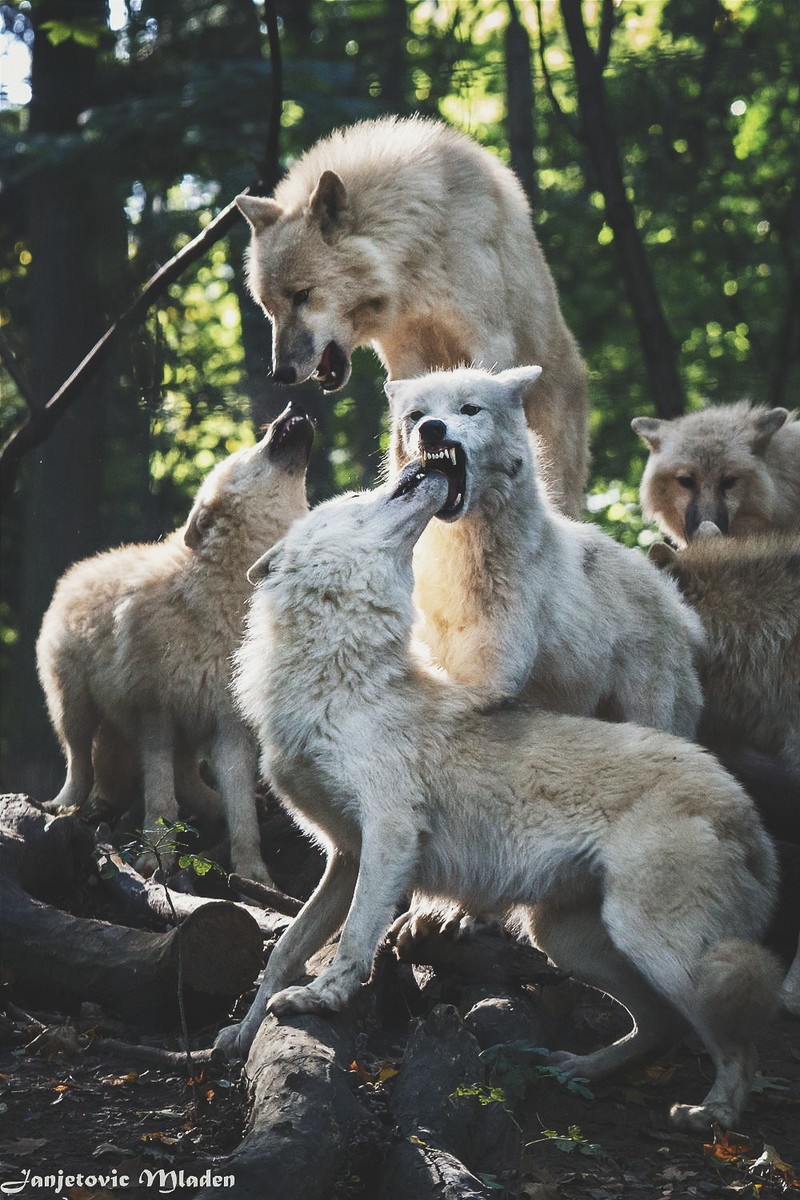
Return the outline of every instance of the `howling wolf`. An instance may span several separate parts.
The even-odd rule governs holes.
[[[118,781],[118,745],[130,746],[143,775],[146,826],[152,828],[158,817],[177,818],[176,791],[188,793],[193,809],[219,807],[219,798],[202,782],[197,771],[197,753],[209,747],[228,821],[234,870],[269,884],[269,875],[261,857],[255,801],[256,757],[251,737],[236,712],[229,692],[230,660],[240,638],[248,585],[245,573],[254,556],[283,536],[293,520],[307,511],[305,476],[314,430],[307,417],[288,408],[271,426],[257,446],[238,451],[219,463],[202,484],[186,524],[159,543],[119,547],[73,565],[60,580],[43,621],[37,645],[37,664],[51,720],[67,757],[67,777],[53,807],[83,804],[92,788],[113,799]],[[145,855],[140,866],[153,868],[152,856]]]
[[[515,908],[537,944],[558,964],[618,999],[632,1015],[633,1031],[612,1045],[584,1056],[562,1051],[552,1057],[568,1075],[595,1079],[629,1064],[689,1024],[712,1055],[716,1079],[701,1105],[677,1104],[671,1112],[675,1124],[692,1129],[735,1123],[747,1098],[756,1062],[750,1034],[777,1002],[778,974],[772,958],[757,942],[768,922],[776,885],[775,852],[748,797],[716,761],[694,745],[655,730],[503,706],[488,708],[480,690],[458,684],[415,658],[410,642],[414,617],[412,553],[422,530],[447,501],[449,479],[412,463],[393,486],[328,502],[303,519],[250,572],[257,586],[239,653],[236,691],[243,713],[258,734],[263,772],[303,827],[326,847],[329,862],[320,885],[272,953],[254,1005],[242,1024],[222,1031],[217,1043],[228,1053],[246,1052],[269,1006],[277,1014],[341,1009],[370,975],[374,955],[403,895],[414,890],[480,911]],[[306,961],[344,923],[335,960],[312,983],[293,987]]]
[[[274,324],[274,378],[290,384],[314,376],[328,392],[342,387],[349,375],[353,348],[372,344],[393,378],[415,376],[432,369],[476,362],[503,368],[533,361],[543,365],[542,381],[524,403],[528,422],[541,438],[551,494],[570,516],[581,512],[588,464],[586,372],[578,348],[561,315],[555,285],[531,225],[529,206],[517,179],[498,159],[466,136],[435,120],[387,118],[346,128],[317,143],[293,165],[271,199],[242,195],[236,201],[253,230],[249,259],[249,286]]]

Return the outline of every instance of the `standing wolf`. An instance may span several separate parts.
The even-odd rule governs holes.
[[[745,401],[725,406],[713,407],[669,421],[638,417],[632,421],[632,428],[648,445],[650,453],[641,484],[641,502],[646,518],[657,521],[663,533],[681,548],[691,540],[703,521],[714,523],[721,532],[736,536],[772,531],[800,531],[800,423],[783,408],[752,407]]]
[[[144,776],[145,826],[151,829],[158,817],[177,818],[176,789],[189,788],[194,806],[218,800],[197,776],[197,754],[208,746],[226,811],[234,871],[269,883],[260,851],[255,803],[256,757],[252,739],[234,708],[229,691],[231,658],[240,638],[248,586],[246,572],[254,556],[281,537],[294,519],[306,512],[305,475],[313,434],[310,420],[288,408],[255,447],[236,452],[219,464],[202,484],[186,525],[157,544],[123,546],[73,565],[61,579],[44,618],[37,646],[38,669],[52,722],[67,756],[67,778],[54,804],[62,807],[84,803],[94,784],[113,799],[118,763],[117,744],[132,745]]]
[[[430,519],[448,501],[448,478],[412,464],[394,487],[329,501],[300,522],[250,572],[259,580],[238,658],[237,694],[246,718],[258,732],[263,771],[303,827],[327,849],[328,865],[321,884],[271,955],[256,1001],[242,1024],[223,1031],[218,1042],[228,1053],[247,1050],[268,1006],[278,1014],[342,1008],[370,975],[374,955],[402,896],[413,889],[479,910],[517,907],[537,943],[560,965],[619,1000],[631,1013],[635,1028],[616,1043],[586,1056],[560,1052],[553,1058],[568,1075],[596,1079],[652,1051],[688,1023],[702,1039],[714,1062],[716,1079],[702,1104],[673,1107],[675,1124],[694,1129],[737,1122],[757,1063],[749,1032],[775,1005],[778,984],[775,963],[757,943],[769,919],[777,877],[774,851],[746,794],[710,756],[691,744],[653,730],[510,708],[485,708],[480,690],[460,686],[416,659],[411,649],[413,545]],[[308,957],[344,923],[335,961],[310,985],[292,987]]]
[[[435,660],[459,681],[489,687],[501,695],[517,696],[551,711],[635,722],[691,738],[703,703],[694,661],[704,641],[700,624],[670,579],[662,578],[642,554],[619,545],[593,525],[576,523],[554,511],[538,482],[536,452],[523,415],[522,402],[540,372],[538,367],[521,367],[495,374],[473,369],[436,372],[418,379],[387,383],[392,412],[391,462],[395,476],[410,459],[421,458],[424,468],[446,472],[450,485],[447,503],[421,536],[415,556],[416,599],[421,612],[419,632]]]
[[[542,382],[525,400],[527,420],[540,437],[553,498],[572,516],[581,512],[588,465],[586,372],[578,348],[561,315],[555,285],[533,230],[528,203],[514,174],[466,135],[430,120],[385,118],[338,131],[315,145],[292,166],[271,200],[244,195],[236,199],[253,232],[249,258],[249,287],[272,321],[274,336],[274,378],[288,384],[314,376],[328,392],[347,382],[353,348],[372,344],[392,377],[416,376],[432,369],[476,362],[503,368],[530,361],[542,364]]]

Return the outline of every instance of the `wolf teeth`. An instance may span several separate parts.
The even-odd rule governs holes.
[[[457,463],[456,449],[451,447],[432,452],[430,451],[424,451],[422,455],[423,461],[427,463],[433,461],[448,459],[454,467]]]

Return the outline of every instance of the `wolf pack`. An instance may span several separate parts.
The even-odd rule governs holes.
[[[296,161],[270,199],[244,194],[237,202],[252,231],[247,270],[251,292],[273,324],[274,378],[288,385],[313,377],[330,393],[346,385],[355,348],[371,345],[386,370],[392,434],[382,482],[372,490],[335,497],[309,510],[304,486],[314,426],[291,402],[258,443],[221,461],[202,484],[185,525],[158,543],[115,548],[71,567],[58,584],[37,645],[39,676],[68,767],[54,809],[144,793],[145,827],[183,813],[226,815],[234,870],[268,884],[254,803],[259,774],[327,857],[322,881],[272,951],[248,1015],[217,1038],[228,1057],[246,1057],[266,1014],[337,1011],[369,980],[377,950],[401,911],[401,937],[442,919],[463,926],[490,913],[576,978],[613,997],[630,1013],[630,1032],[589,1055],[554,1049],[549,1058],[565,1076],[595,1080],[634,1064],[693,1030],[712,1058],[714,1079],[705,1099],[672,1106],[672,1121],[688,1130],[737,1124],[757,1070],[752,1034],[779,1005],[800,1017],[800,952],[786,975],[763,943],[775,905],[779,872],[776,850],[750,797],[713,753],[747,745],[773,759],[800,796],[800,423],[786,409],[731,402],[667,421],[637,415],[632,427],[650,450],[641,488],[642,507],[666,537],[645,556],[580,519],[588,471],[587,374],[533,229],[527,201],[512,172],[468,137],[432,120],[385,118],[337,131]],[[335,958],[314,980],[303,978],[308,958],[339,932]]]

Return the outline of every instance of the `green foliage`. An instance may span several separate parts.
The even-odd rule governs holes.
[[[126,861],[133,862],[143,854],[152,854],[161,870],[167,856],[178,855],[178,865],[182,868],[191,868],[199,876],[203,876],[212,870],[225,874],[221,865],[201,855],[181,851],[185,839],[199,836],[199,830],[184,821],[168,821],[163,818],[157,818],[156,823],[157,829],[143,829],[139,831],[139,837],[128,842],[121,848],[121,855]]]
[[[561,1134],[554,1130],[542,1130],[543,1137],[525,1144],[529,1147],[540,1144],[550,1144],[563,1153],[572,1153],[576,1152],[589,1157],[596,1157],[604,1153],[600,1144],[591,1142],[583,1136],[580,1127],[576,1125],[571,1125],[566,1132]]]

